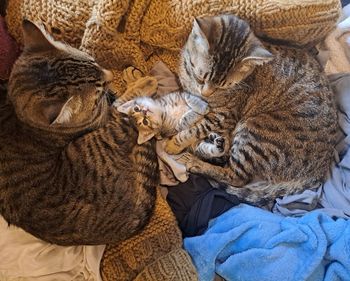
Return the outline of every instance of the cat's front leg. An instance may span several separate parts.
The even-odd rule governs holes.
[[[200,115],[205,115],[209,113],[209,108],[208,103],[197,96],[195,96],[186,92],[184,93],[184,97],[188,106],[195,112]]]
[[[180,132],[176,135],[168,139],[168,140],[165,146],[165,150],[168,154],[172,154],[175,155],[180,153],[188,147],[195,143],[196,139],[192,137],[192,129],[188,129]]]
[[[178,161],[180,163],[185,165],[188,172],[195,174],[200,174],[213,179],[220,183],[230,185],[230,186],[241,187],[248,183],[249,179],[238,174],[229,166],[225,167],[218,166],[201,160],[192,154],[188,153],[184,153]]]
[[[211,131],[216,131],[216,127],[223,127],[223,117],[217,114],[210,112],[200,120],[192,127],[186,130],[180,132],[176,135],[170,138],[167,142],[165,147],[165,151],[170,154],[178,154],[186,148],[207,137]]]
[[[180,132],[189,128],[195,125],[203,116],[191,110],[190,110],[182,116],[176,128],[177,131]]]

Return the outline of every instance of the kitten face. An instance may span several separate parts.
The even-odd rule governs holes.
[[[103,69],[88,55],[76,49],[55,41],[40,28],[28,21],[23,21],[23,29],[25,46],[23,53],[15,64],[10,78],[9,89],[9,97],[15,108],[17,116],[24,122],[36,127],[55,127],[59,126],[74,127],[101,121],[101,117],[107,112],[107,103],[105,99],[104,89],[107,83],[112,80],[112,72]]]
[[[155,136],[159,138],[158,134],[162,126],[162,110],[158,104],[151,98],[147,97],[139,97],[123,104],[118,107],[118,111],[128,115],[133,118],[135,122],[139,132],[138,140],[138,144],[142,144],[150,139]]]
[[[207,97],[219,90],[226,90],[232,88],[241,82],[253,72],[256,66],[266,63],[272,59],[272,54],[266,50],[258,39],[254,35],[246,22],[232,15],[222,15],[222,16],[198,18],[194,20],[193,27],[182,53],[180,72],[180,79],[183,86],[186,90],[194,94]]]

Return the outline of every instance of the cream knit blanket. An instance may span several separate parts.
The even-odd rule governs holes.
[[[334,26],[340,11],[340,0],[185,0],[81,0],[77,1],[67,0],[11,0],[8,5],[6,19],[10,33],[22,43],[21,22],[23,18],[44,24],[47,30],[58,40],[62,40],[91,54],[105,67],[115,70],[116,82],[116,87],[121,93],[123,88],[120,77],[120,71],[127,66],[132,65],[146,72],[154,65],[155,61],[160,59],[166,63],[172,71],[176,71],[179,51],[191,29],[193,18],[206,15],[214,15],[224,13],[233,13],[249,21],[256,33],[273,38],[291,41],[301,45],[320,41]]]

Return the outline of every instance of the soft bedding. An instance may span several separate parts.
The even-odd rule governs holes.
[[[208,230],[204,235],[190,238],[184,240],[185,249],[189,252],[196,267],[201,281],[209,281],[214,279],[215,272],[226,280],[248,280],[271,281],[281,280],[288,281],[316,281],[320,280],[333,281],[350,280],[350,221],[343,219],[336,220],[318,211],[312,212],[300,218],[285,217],[257,208],[242,204],[234,207],[211,222]]]

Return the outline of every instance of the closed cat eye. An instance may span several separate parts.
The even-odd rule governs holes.
[[[140,107],[136,105],[134,108],[135,113],[136,112],[140,112],[141,111]]]

